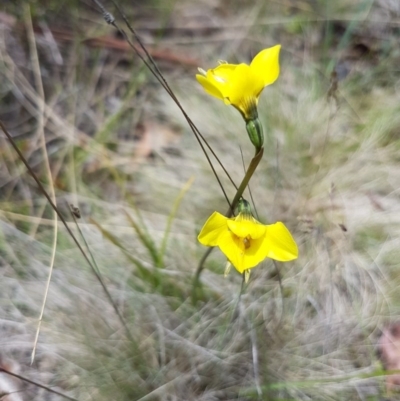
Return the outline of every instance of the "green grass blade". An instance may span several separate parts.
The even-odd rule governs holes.
[[[163,237],[159,254],[160,260],[163,265],[164,254],[165,255],[168,238],[170,233],[173,220],[174,220],[181,202],[183,198],[193,183],[195,177],[191,177],[184,185],[175,201],[172,209],[170,215],[169,213],[166,229]]]
[[[115,236],[107,230],[94,220],[90,218],[90,222],[94,224],[100,230],[104,237],[110,241],[114,245],[121,249],[124,254],[137,268],[141,278],[149,283],[154,287],[156,287],[160,284],[160,280],[155,274],[145,267],[139,259],[133,256]]]
[[[160,253],[157,248],[156,245],[147,231],[145,232],[133,219],[129,214],[129,213],[125,211],[125,214],[129,221],[132,227],[135,231],[139,238],[142,243],[148,251],[151,258],[156,267],[163,267],[161,262]]]

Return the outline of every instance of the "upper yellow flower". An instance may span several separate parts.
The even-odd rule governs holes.
[[[270,48],[264,49],[255,56],[250,65],[242,63],[237,65],[233,64],[222,63],[217,67],[206,72],[200,68],[201,75],[195,75],[198,81],[209,94],[223,100],[225,104],[232,105],[240,111],[246,121],[251,120],[257,117],[257,106],[258,100],[263,88],[275,82],[279,75],[279,54],[281,46],[277,45]]]
[[[205,223],[198,237],[200,243],[207,246],[218,246],[225,255],[231,264],[241,273],[256,266],[267,257],[273,259],[280,261],[289,261],[298,258],[298,248],[292,236],[286,227],[281,221],[270,225],[264,225],[259,222],[249,212],[240,212],[236,218],[228,218],[217,212],[214,212]]]

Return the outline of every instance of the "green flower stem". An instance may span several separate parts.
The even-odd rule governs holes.
[[[261,160],[263,155],[264,149],[265,148],[261,147],[252,159],[244,177],[241,183],[231,204],[231,206],[226,214],[226,217],[231,217],[233,214],[238,201],[242,197],[243,193],[246,188],[258,165]]]
[[[262,146],[256,153],[252,160],[240,185],[228,210],[225,215],[227,217],[231,217],[239,200],[242,196],[244,191],[248,185],[250,180],[263,156],[264,149]],[[195,304],[198,298],[197,295],[200,295],[198,290],[200,286],[200,276],[204,268],[205,262],[208,257],[211,253],[214,248],[210,247],[205,253],[201,259],[197,268],[193,282],[193,286],[192,299]]]

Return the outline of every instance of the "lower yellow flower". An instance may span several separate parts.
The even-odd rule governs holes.
[[[270,258],[280,261],[289,261],[298,258],[298,249],[295,241],[285,225],[281,222],[269,225],[264,225],[259,222],[247,211],[241,211],[236,218],[228,218],[217,212],[214,212],[205,223],[198,237],[200,243],[207,246],[218,246],[230,262],[241,274],[256,266],[266,258]]]

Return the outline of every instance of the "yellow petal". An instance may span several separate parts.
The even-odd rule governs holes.
[[[264,87],[264,82],[262,78],[254,74],[250,67],[245,64],[240,64],[234,71],[231,78],[231,85],[226,95],[229,99],[231,104],[245,112],[247,109],[247,104],[255,102],[258,95]]]
[[[297,258],[298,254],[297,246],[293,238],[288,230],[283,223],[279,222],[274,224],[265,226],[265,235],[257,239],[251,239],[248,244],[250,245],[246,248],[242,263],[245,269],[255,267],[266,258],[274,259],[280,261],[289,261]]]
[[[233,80],[233,75],[237,65],[229,64],[222,64],[215,68],[207,71],[207,77],[210,83],[219,90],[226,105],[227,104],[231,104],[229,99],[229,95],[231,92],[231,88]]]
[[[243,238],[249,237],[255,239],[262,237],[265,233],[266,229],[266,226],[261,224],[251,217],[250,219],[241,218],[240,214],[237,219],[233,220],[231,219],[227,221],[228,228],[237,236]]]
[[[269,249],[267,248],[263,248],[263,237],[257,240],[252,240],[248,241],[238,237],[231,232],[228,231],[223,233],[219,238],[219,246],[221,250],[236,269],[241,273],[258,265],[261,261],[265,259]],[[248,247],[246,249],[245,241]]]
[[[255,267],[265,259],[270,250],[266,245],[264,241],[265,236],[255,239],[251,239],[248,244],[249,245],[247,249],[245,249],[245,253],[243,263],[244,269],[249,269]]]
[[[291,234],[284,224],[280,222],[270,225],[266,225],[266,231],[264,239],[264,245],[268,250],[267,257],[280,261],[288,261],[296,259],[298,256],[298,247]]]
[[[246,269],[243,263],[245,251],[245,247],[243,239],[237,237],[232,233],[226,229],[219,237],[218,245],[220,249],[235,268],[241,273]]]
[[[218,246],[219,238],[223,232],[228,232],[227,222],[228,218],[217,212],[214,212],[205,223],[198,236],[198,239],[201,244],[208,246]]]
[[[197,81],[201,84],[206,92],[211,95],[218,98],[223,100],[224,98],[220,90],[219,91],[219,86],[217,85],[212,81],[211,81],[206,77],[202,75],[198,74],[196,76]]]
[[[207,77],[208,77],[212,75],[217,81],[222,82],[227,82],[231,80],[233,76],[234,72],[238,65],[225,63],[221,64],[215,68],[207,71]]]
[[[263,83],[262,88],[273,83],[278,78],[280,70],[279,63],[279,54],[281,46],[277,45],[270,48],[265,49],[258,53],[253,60],[250,65],[251,70],[253,74],[261,79]]]
[[[233,80],[233,74],[237,66],[238,65],[232,64],[222,64],[217,67],[211,70],[207,70],[207,77],[213,84],[221,93],[223,102],[228,105],[232,103],[229,99],[229,95],[231,92],[231,88]]]
[[[205,74],[202,69],[201,74],[197,74],[196,78],[203,87],[207,93],[220,99],[226,101],[227,93],[230,93],[231,80],[233,73],[237,66],[233,64],[222,64],[213,69],[209,69]]]

